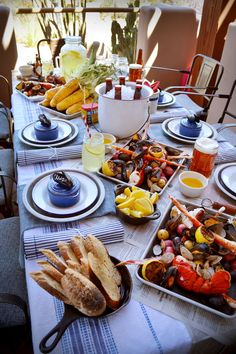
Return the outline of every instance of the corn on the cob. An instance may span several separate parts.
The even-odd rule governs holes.
[[[66,110],[66,114],[68,114],[68,115],[76,113],[81,111],[82,107],[83,101],[76,103],[71,106]],[[88,97],[86,100],[86,103],[90,103],[93,102],[93,98],[92,97]]]
[[[59,111],[63,111],[65,110],[74,104],[78,103],[82,103],[84,100],[84,96],[85,98],[86,99],[89,95],[89,93],[87,89],[86,88],[84,92],[80,89],[74,92],[70,95],[65,98],[56,105],[56,109]]]
[[[79,85],[79,80],[77,79],[72,79],[62,87],[61,88],[55,95],[50,102],[50,106],[53,107],[57,107],[55,106],[65,98],[72,94],[72,93],[78,89]]]
[[[50,107],[50,100],[46,99],[44,99],[41,103],[41,105],[46,107]]]
[[[61,88],[62,87],[58,86],[56,87],[55,87],[46,91],[45,96],[46,99],[51,100],[54,96]]]

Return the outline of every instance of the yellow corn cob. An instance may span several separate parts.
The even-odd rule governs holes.
[[[71,106],[76,103],[80,103],[84,101],[84,96],[85,98],[86,99],[89,95],[89,93],[87,89],[84,90],[84,92],[80,89],[74,92],[70,95],[65,98],[56,105],[56,109],[59,111],[63,111],[70,107]]]
[[[49,107],[50,107],[50,100],[46,99],[45,99],[40,103],[42,106]]]
[[[46,91],[45,96],[46,99],[51,100],[54,96],[60,89],[62,87],[58,86],[56,87],[55,87]]]
[[[76,113],[81,111],[82,107],[83,101],[81,102],[76,103],[71,106],[66,110],[66,114],[68,114],[68,115]],[[86,103],[90,103],[93,102],[93,98],[89,97],[86,99]]]
[[[55,106],[65,98],[70,95],[79,88],[79,80],[77,79],[73,79],[71,80],[63,86],[61,88],[55,95],[50,102],[50,106],[53,107],[57,107]]]

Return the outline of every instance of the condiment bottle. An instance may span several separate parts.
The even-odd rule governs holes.
[[[119,85],[125,85],[125,76],[119,76]]]
[[[142,65],[138,64],[130,64],[129,67],[129,81],[136,82],[136,80],[141,79],[142,75]]]
[[[134,94],[134,98],[132,99],[137,100],[141,98],[141,93],[142,85],[137,84],[135,90]]]
[[[83,103],[81,107],[84,112],[85,112],[86,116],[87,117],[85,117],[88,124],[89,125],[91,125],[98,122],[98,104],[93,102],[92,103],[84,104]]]
[[[34,70],[37,77],[41,77],[42,75],[42,64],[38,54],[36,54],[36,59],[34,67]]]
[[[79,69],[80,69],[82,65],[86,62],[87,58],[86,57],[86,48],[82,45],[80,36],[67,36],[65,39],[65,44],[61,47],[59,58],[60,56],[60,63],[61,75],[64,76],[65,80],[68,81],[73,78],[78,76]]]
[[[112,78],[108,77],[110,78],[106,78],[105,83],[106,81],[105,92],[105,93],[110,92],[108,91],[112,90]]]
[[[121,90],[122,86],[120,85],[115,85],[115,94],[114,98],[118,100],[121,100]]]
[[[138,52],[136,63],[142,65],[143,67],[143,63],[142,54],[143,54],[142,49],[139,49]]]
[[[214,167],[214,163],[218,150],[218,144],[216,140],[208,138],[203,137],[196,140],[193,151],[193,156],[192,161],[190,166],[190,170],[198,172],[202,174],[206,177],[208,178],[210,177]]]

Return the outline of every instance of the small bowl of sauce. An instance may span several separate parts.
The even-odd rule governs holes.
[[[112,145],[114,145],[116,141],[116,137],[114,135],[107,133],[103,133],[104,138],[105,152],[106,153],[110,153],[112,149]]]
[[[202,193],[206,188],[208,184],[208,179],[203,175],[197,172],[193,171],[183,171],[179,176],[179,181],[180,189],[181,193],[188,197],[190,197],[194,198],[200,196]]]

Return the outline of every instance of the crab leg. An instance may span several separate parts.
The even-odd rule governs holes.
[[[236,242],[228,240],[224,238],[213,232],[212,233],[214,237],[214,242],[220,245],[229,250],[234,254],[236,255]],[[186,209],[174,198],[174,197],[170,196],[169,197],[174,205],[192,222],[195,227],[205,226],[201,223],[201,222],[194,217],[190,215]]]

